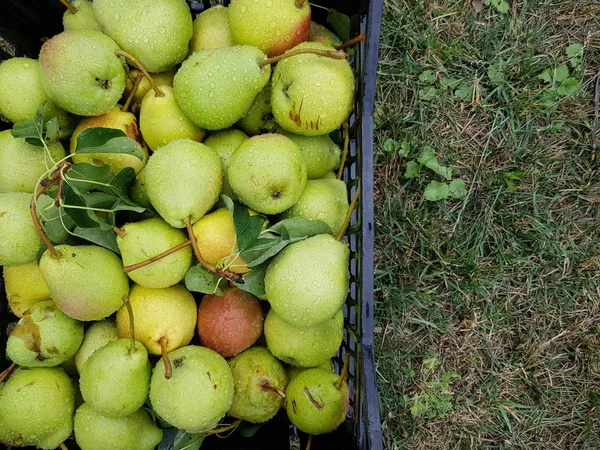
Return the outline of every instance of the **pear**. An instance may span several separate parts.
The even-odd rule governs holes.
[[[191,433],[200,433],[213,429],[226,414],[232,403],[234,392],[234,383],[231,370],[226,360],[217,353],[207,348],[199,346],[187,346],[168,353],[168,358],[173,368],[173,374],[169,380],[164,377],[165,366],[162,360],[157,363],[153,371],[150,388],[150,397],[151,405],[158,415],[172,426]]]
[[[227,171],[231,157],[234,152],[241,143],[248,139],[248,136],[240,130],[232,129],[227,129],[211,134],[204,142],[204,144],[210,147],[217,153],[221,160],[224,175],[223,182],[222,194],[226,195],[233,199],[237,199],[230,186],[227,175]]]
[[[196,239],[198,248],[202,256],[206,261],[214,266],[227,269],[233,272],[242,274],[250,272],[245,262],[238,254],[237,238],[232,216],[228,208],[224,207],[205,215],[196,222],[193,226],[193,232]]]
[[[319,179],[337,179],[337,176],[335,172],[331,171],[326,173]]]
[[[179,284],[168,288],[160,289],[147,288],[134,283],[129,295],[129,302],[132,308],[135,319],[135,338],[144,344],[149,353],[156,355],[163,353],[162,349],[164,345],[165,353],[188,344],[191,340],[195,333],[197,310],[196,304],[192,294]],[[125,304],[118,310],[116,319],[121,337],[131,337],[130,330],[129,317]]]
[[[254,423],[263,423],[274,417],[284,403],[285,392],[288,382],[288,377],[283,366],[265,347],[255,346],[244,351],[233,358],[229,361],[234,381],[234,394],[232,404],[227,415]]]
[[[16,266],[26,264],[35,261],[39,249],[42,241],[34,225],[30,211],[30,203],[32,198],[32,194],[10,192],[12,193],[0,193],[0,237],[0,265],[5,266]]]
[[[313,21],[310,25],[309,42],[321,42],[333,47],[337,47],[343,43],[339,37],[334,33],[328,29],[324,26],[318,23]]]
[[[145,184],[146,184],[145,173],[145,168],[138,173],[134,182],[131,187],[130,194],[130,198],[137,204],[143,207],[148,209],[152,207],[151,203],[147,196]]]
[[[276,121],[281,127],[290,132],[301,135],[312,136],[327,134],[339,128],[348,117],[354,104],[355,78],[349,62],[345,59],[341,60],[313,54],[301,54],[286,58],[278,63],[273,73],[271,106]],[[294,47],[293,51],[310,48],[326,51],[334,51],[334,48],[322,43],[314,42],[307,42]]]
[[[199,127],[209,130],[218,130],[230,127],[245,115],[257,95],[269,81],[271,72],[270,65],[260,66],[260,62],[266,60],[266,56],[258,48],[247,46],[234,46],[224,48],[201,50],[194,53],[184,62],[175,76],[173,85],[176,100],[186,115]]]
[[[154,151],[174,140],[186,138],[196,141],[202,141],[206,133],[204,130],[198,127],[189,119],[185,115],[177,103],[175,99],[172,86],[160,86],[163,97],[157,97],[154,90],[150,90],[145,96],[141,104],[140,117],[140,128],[146,142],[150,148]]]
[[[77,410],[74,417],[74,433],[77,444],[81,450],[152,450],[162,441],[163,431],[158,428],[147,411],[142,408],[127,416],[115,418],[105,416],[97,412],[87,403],[83,403]]]
[[[262,334],[264,317],[260,301],[251,294],[237,288],[223,289],[222,295],[210,294],[203,297],[198,310],[197,330],[202,344],[225,357],[235,356],[255,343]]]
[[[329,226],[333,235],[337,236],[344,226],[346,216],[349,206],[346,189],[346,185],[343,181],[335,179],[317,179],[313,180],[308,180],[305,188],[297,202],[290,208],[282,213],[282,218],[302,217],[308,220],[321,220]]]
[[[183,0],[94,0],[93,5],[96,16],[105,33],[113,39],[125,51],[138,58],[149,72],[162,72],[172,68],[184,59],[188,50],[188,44],[192,36],[193,30],[192,16],[187,3]]]
[[[81,321],[100,320],[114,313],[122,304],[122,300],[129,290],[129,285],[127,277],[124,272],[121,260],[112,252],[102,247],[92,245],[70,246],[65,244],[54,247],[59,257],[55,259],[49,251],[44,252],[39,263],[40,269],[53,299],[61,310],[69,316]]]
[[[277,132],[289,138],[297,144],[304,158],[307,165],[307,178],[312,179],[321,178],[327,173],[339,167],[341,151],[339,147],[332,141],[328,135],[314,136],[304,136],[291,133],[282,130]]]
[[[50,154],[42,147],[29,144],[22,138],[14,138],[10,130],[0,131],[0,193],[13,192],[17,192],[34,193],[38,180],[53,166],[55,162],[65,157],[65,151],[60,142],[51,143],[47,145]]]
[[[286,391],[286,409],[289,419],[297,428],[306,433],[317,435],[332,432],[345,420],[349,405],[349,392],[347,383],[343,380],[340,384],[338,375],[321,368],[312,368],[304,371],[289,382]]]
[[[121,229],[125,232],[123,236],[117,236],[117,243],[125,266],[133,265],[147,260],[181,244],[188,240],[187,236],[181,229],[173,228],[161,218],[153,218],[126,224]],[[144,267],[128,272],[128,276],[135,282],[143,286],[153,288],[165,288],[180,282],[184,277],[192,262],[192,247],[187,246]]]
[[[151,367],[146,348],[140,342],[129,339],[119,339],[110,342],[94,352],[88,359],[83,368],[80,379],[80,388],[84,401],[92,408],[99,413],[111,417],[123,417],[133,413],[143,406],[148,396],[151,371]]]
[[[298,44],[305,41],[309,38],[311,18],[311,9],[308,1],[286,0],[274,0],[267,2],[255,2],[251,0],[232,0],[229,7],[230,28],[234,41],[238,44],[255,46],[271,57],[279,55]]]
[[[161,148],[152,155],[147,165],[146,172],[146,192],[153,206],[166,222],[176,228],[185,228],[188,217],[192,224],[209,211],[218,199],[221,191],[223,176],[221,162],[218,156],[210,147],[188,139],[181,139],[172,142]]]
[[[18,368],[0,390],[0,442],[8,446],[36,446],[42,449],[55,449],[70,436],[73,428],[73,419],[75,403],[75,392],[72,382],[61,368]]]
[[[11,332],[7,340],[6,355],[17,365],[29,367],[52,367],[61,364],[74,356],[81,344],[84,336],[83,324],[61,312],[52,300],[46,300],[34,304],[21,318]]]
[[[137,175],[146,165],[148,158],[148,150],[139,131],[134,113],[120,111],[120,107],[116,106],[108,112],[99,116],[86,118],[80,121],[75,130],[71,138],[70,145],[70,152],[74,163],[81,163],[85,162],[96,165],[108,165],[113,173],[117,173],[127,167],[133,167]],[[138,142],[137,148],[143,155],[143,159],[140,160],[137,156],[133,155],[118,153],[91,153],[75,154],[79,134],[84,130],[93,127],[97,127],[117,129],[122,131],[130,138]]]
[[[18,317],[23,317],[23,313],[36,303],[51,298],[48,289],[43,277],[36,261],[19,266],[4,267],[3,271],[4,285],[8,302],[12,312]]]
[[[125,70],[120,59],[114,52],[120,48],[111,38],[100,32],[89,30],[78,30],[74,31],[65,31],[54,36],[43,44],[39,58],[41,69],[41,79],[44,90],[53,103],[71,113],[84,116],[96,116],[110,111],[121,97],[125,86]],[[81,57],[87,55],[86,59]]]
[[[228,47],[235,45],[231,33],[229,25],[229,9],[220,5],[216,5],[198,14],[193,23],[193,35],[190,42],[189,55],[199,50],[215,48]]]
[[[331,319],[319,324],[308,327],[297,327],[286,322],[271,308],[265,320],[264,329],[267,345],[271,353],[279,359],[291,365],[303,367],[316,367],[327,362],[338,350],[343,339],[344,333],[344,316],[341,310]]]
[[[272,308],[283,320],[297,327],[308,327],[322,323],[334,317],[342,307],[349,291],[349,272],[348,268],[350,251],[345,244],[326,234],[321,234],[289,245],[274,258],[267,268],[265,279],[265,291]]]
[[[241,202],[258,212],[266,214],[277,214],[291,207],[299,198],[306,183],[306,164],[296,144],[286,137],[276,134],[266,134],[252,137],[241,144],[232,155],[228,171],[228,178],[234,192]]]
[[[21,121],[34,116],[40,104],[48,99],[48,96],[42,87],[40,67],[38,60],[20,57],[14,57],[6,60],[0,63],[0,114],[5,117],[10,121],[14,123]]]
[[[237,124],[240,128],[250,135],[252,136],[260,134],[277,132],[278,126],[274,119],[271,106],[271,87],[268,83],[263,90],[257,95],[246,114],[241,118]]]
[[[104,319],[104,320],[92,323],[89,328],[85,331],[84,337],[80,347],[75,355],[75,363],[77,371],[81,376],[84,366],[88,359],[94,352],[110,342],[117,340],[119,337],[118,329],[115,321],[110,319]]]
[[[168,86],[172,87],[175,73],[174,71],[167,71],[163,72],[150,74],[154,82],[161,90],[163,86]],[[133,102],[137,103],[141,103],[146,95],[152,88],[148,79],[144,76],[142,76],[141,80],[133,96]],[[128,77],[126,87],[126,96],[129,96],[135,84],[135,80],[140,73],[139,69],[131,69],[128,73]]]
[[[93,9],[92,2],[88,0],[69,0],[72,6],[78,10],[73,14],[69,9],[64,12],[62,21],[64,30],[92,30],[101,32],[102,30],[95,16]]]
[[[287,365],[286,372],[290,381],[295,378],[295,377],[309,368],[303,367],[299,367],[291,365]],[[322,364],[318,366],[318,367],[326,370],[330,372],[334,372],[334,365],[332,359],[326,361]]]

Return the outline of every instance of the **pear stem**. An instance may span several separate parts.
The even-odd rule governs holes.
[[[360,193],[360,185],[358,185],[354,196],[349,206],[347,214],[342,227],[336,238],[338,241],[342,239],[349,225],[351,218],[353,212],[357,205]]]
[[[336,50],[341,50],[351,46],[355,44],[366,40],[366,36],[363,32],[357,36],[345,42],[340,45],[336,46],[335,47]]]
[[[167,350],[167,341],[165,337],[164,336],[160,338],[159,342],[161,349],[161,355],[165,369],[165,375],[164,375],[166,379],[170,379],[172,376],[172,368],[171,363],[168,357]]]
[[[72,5],[66,0],[59,0],[70,12],[74,14],[75,13],[79,10]]]
[[[308,437],[307,445],[305,450],[310,450],[311,448],[312,441],[313,435],[311,434],[309,434]]]
[[[13,362],[10,366],[1,373],[0,374],[0,383],[4,382],[12,373],[16,368],[18,366],[14,363]]]
[[[62,442],[59,446],[60,449],[63,450],[68,450],[68,447],[63,443]]]
[[[161,92],[155,82],[149,74],[146,69],[138,59],[132,55],[122,50],[119,49],[115,51],[116,56],[124,57],[133,63],[144,75],[148,80],[152,88],[155,92],[157,97],[161,97],[165,95]]]
[[[199,262],[204,268],[220,277],[225,278],[239,284],[244,284],[244,281],[241,275],[230,271],[226,269],[221,269],[216,267],[204,260],[198,248],[196,238],[193,232],[193,230],[190,217],[188,217],[186,222],[186,226],[194,253]]]
[[[281,55],[266,59],[258,63],[260,68],[271,64],[276,63],[283,59],[301,54],[315,54],[321,56],[328,57],[334,59],[344,59],[347,55],[343,51],[326,50],[311,48],[301,48],[303,49],[290,50]]]
[[[237,419],[236,421],[229,425],[224,427],[218,428],[216,428],[203,434],[206,436],[214,434],[219,434],[228,431],[232,430],[238,427],[242,421],[242,419]]]
[[[36,201],[45,191],[57,181],[62,178],[63,173],[63,169],[67,169],[72,165],[64,160],[63,162],[58,165],[56,170],[47,178],[41,181],[37,190],[30,203],[30,210],[33,222],[37,232],[48,249],[52,258],[59,260],[60,256],[45,233],[38,218]]]
[[[128,295],[124,295],[122,299],[125,305],[128,312],[130,328],[131,346],[130,344],[129,354],[134,353],[135,351],[135,343],[134,320],[134,316],[132,307],[130,303]]]
[[[260,384],[262,389],[269,390],[274,392],[278,395],[283,399],[285,400],[287,397],[285,393],[285,392],[278,388],[267,383]]]
[[[124,230],[116,226],[113,226],[113,230],[119,237],[123,238],[127,236],[127,232]]]
[[[132,90],[129,95],[122,109],[122,112],[127,112],[131,103],[132,100],[144,76],[144,74],[140,71],[137,76],[134,83]]]
[[[191,240],[188,240],[176,246],[147,260],[131,265],[124,267],[124,272],[128,273],[137,269],[141,268],[154,262],[192,244]]]
[[[302,8],[306,2],[306,0],[296,0],[295,4],[297,8]]]
[[[340,164],[338,169],[337,178],[339,181],[342,177],[343,171],[349,148],[349,126],[347,121],[343,123],[342,127],[344,131],[344,140],[343,147],[340,159]]]
[[[348,374],[349,368],[350,353],[346,353],[345,357],[344,364],[342,371],[338,379],[334,384],[335,388],[339,390],[340,390]]]

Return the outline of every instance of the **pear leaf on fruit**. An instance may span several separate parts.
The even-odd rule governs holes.
[[[346,15],[339,12],[333,9],[330,9],[327,18],[327,23],[332,29],[337,36],[344,42],[350,40],[350,18]]]
[[[185,286],[189,291],[198,292],[206,294],[214,294],[221,295],[222,293],[219,287],[220,282],[222,278],[209,271],[200,264],[191,267],[187,272],[185,276]]]
[[[94,127],[85,129],[77,136],[77,144],[75,152],[80,154],[85,153],[121,153],[134,155],[141,160],[145,158],[142,152],[138,150],[138,146],[136,141],[128,137],[122,130],[111,128]]]
[[[42,102],[38,108],[35,115],[26,119],[20,121],[14,124],[11,133],[14,138],[24,138],[28,144],[39,146],[43,146],[44,141],[47,144],[57,141],[61,136],[60,124],[56,115],[45,121],[44,112],[46,102]]]
[[[156,450],[198,450],[201,446],[204,440],[205,435],[200,433],[191,433],[175,428],[169,428],[164,430],[163,438]]]
[[[252,271],[248,273],[243,275],[244,284],[234,283],[237,287],[258,297],[262,298],[266,295],[265,290],[265,281],[264,281],[268,263],[264,263],[264,264],[254,267]]]

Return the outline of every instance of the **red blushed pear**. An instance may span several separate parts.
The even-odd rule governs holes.
[[[232,0],[229,7],[229,20],[232,37],[236,44],[253,46],[258,48],[270,57],[279,55],[300,43],[308,40],[310,34],[311,12],[308,0],[274,0],[257,2],[253,0]]]

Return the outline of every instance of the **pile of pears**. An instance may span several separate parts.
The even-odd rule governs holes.
[[[347,417],[350,399],[344,371],[336,375],[332,361],[345,337],[343,307],[349,292],[349,249],[342,239],[350,212],[347,186],[338,176],[344,153],[331,137],[347,122],[355,101],[355,76],[336,34],[311,21],[311,5],[303,0],[231,0],[229,7],[215,6],[193,18],[185,0],[71,0],[63,18],[64,31],[44,41],[38,59],[16,57],[0,63],[0,115],[16,124],[43,110],[44,118],[57,118],[61,139],[40,147],[13,136],[10,130],[0,132],[0,254],[8,303],[17,320],[9,335],[5,354],[13,365],[0,375],[0,444],[54,449],[73,438],[81,449],[154,449],[164,438],[163,430],[172,427],[193,434],[215,434],[244,422],[263,423],[283,413],[305,434],[333,432]],[[117,252],[72,235],[63,243],[50,244],[30,207],[42,180],[59,161],[106,166],[115,174],[131,166],[137,176],[128,194],[145,212],[118,212]],[[243,280],[255,270],[240,257],[234,220],[224,201],[227,197],[265,220],[265,228],[291,217],[324,222],[331,231],[292,242],[269,261],[264,277],[264,296],[244,291]],[[75,153],[78,135],[90,128],[114,128],[136,141],[141,157],[120,153]],[[185,276],[197,262],[220,273],[236,274],[213,293],[202,295],[186,289]],[[50,214],[61,202],[43,194],[38,200]]]

